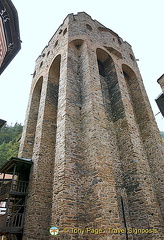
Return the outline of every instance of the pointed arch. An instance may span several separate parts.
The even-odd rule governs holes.
[[[107,52],[102,49],[98,48],[96,51],[97,56],[97,60],[101,84],[103,99],[106,110],[107,115],[109,119],[109,120],[114,122],[123,117],[124,116],[123,109],[123,104],[121,99],[121,95],[119,87],[117,75],[115,66],[114,62],[112,58]]]
[[[29,127],[27,129],[30,131],[31,135],[31,141],[28,143],[31,143],[31,158],[32,158],[34,143],[35,139],[36,129],[38,117],[39,110],[40,104],[41,96],[43,81],[43,76],[41,76],[36,83],[33,91],[31,103],[29,119],[30,123],[29,122]]]
[[[48,107],[45,108],[45,111],[49,113],[45,114],[46,120],[50,121],[52,124],[56,126],[57,118],[58,99],[59,86],[60,74],[60,73],[61,55],[57,55],[59,56],[56,56],[51,65],[49,69],[48,75],[47,92],[47,99],[46,103]]]
[[[132,105],[136,120],[139,125],[146,121],[147,121],[148,114],[144,103],[143,91],[141,91],[142,89],[140,88],[139,81],[135,73],[128,65],[124,64],[123,63],[122,68],[125,80],[127,85],[129,95]]]
[[[60,71],[61,55],[57,55],[53,61],[49,69],[48,77],[48,81],[56,85],[59,85]]]
[[[19,154],[20,158],[22,156],[28,158],[32,158],[36,131],[37,122],[39,110],[41,96],[43,81],[43,76],[41,76],[36,82],[36,83],[33,89],[31,98],[30,100],[27,123],[25,125],[22,136],[22,140],[20,145]]]
[[[32,115],[33,113],[33,119],[35,119],[35,126],[36,128],[36,123],[38,115],[39,108],[41,95],[42,88],[43,82],[43,77],[41,76],[36,83],[33,91],[31,105],[31,109],[30,111]]]

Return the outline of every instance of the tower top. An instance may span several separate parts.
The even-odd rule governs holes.
[[[106,27],[98,21],[94,19],[92,19],[92,17],[88,14],[85,12],[78,12],[77,14],[73,14],[73,13],[67,15],[63,22],[64,24],[67,19],[69,20],[67,21],[79,21],[83,22],[84,20],[84,22],[88,20],[88,21],[92,21],[96,26],[102,28],[101,30],[103,31],[104,28],[104,31],[109,32],[118,37],[119,37],[117,33],[116,33],[110,29]]]
[[[56,31],[49,41],[47,46],[43,50],[39,56],[36,60],[36,68],[34,72],[34,77],[38,71],[38,66],[40,71],[40,66],[44,68],[46,60],[46,56],[53,59],[56,54],[62,54],[63,50],[68,43],[75,40],[89,41],[91,45],[95,46],[95,48],[102,47],[110,53],[115,57],[121,59],[128,57],[130,62],[136,65],[135,57],[130,44],[123,40],[119,35],[96,20],[93,20],[90,15],[84,12],[79,12],[75,14],[72,13],[67,15],[63,22]]]

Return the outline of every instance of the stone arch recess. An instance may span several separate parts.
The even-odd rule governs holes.
[[[139,82],[136,75],[132,69],[128,66],[125,64],[123,64],[122,67],[124,78],[126,82],[128,90],[129,96],[131,100],[132,105],[136,120],[139,125],[140,128],[148,119],[148,115],[147,110],[144,103],[145,101],[144,102],[143,92],[142,92],[140,87]]]
[[[142,85],[139,85],[139,80],[133,70],[128,66],[124,64],[123,63],[122,68],[125,80],[127,85],[128,91],[131,101],[133,110],[137,124],[138,124],[140,136],[142,140],[145,154],[147,155],[147,158],[150,169],[151,175],[154,181],[152,181],[156,184],[153,186],[158,200],[159,205],[161,209],[161,212],[164,212],[163,191],[163,169],[158,166],[162,166],[161,158],[162,159],[163,159],[162,155],[161,146],[157,144],[155,149],[153,146],[157,140],[158,143],[160,142],[160,137],[159,132],[156,125],[155,126],[154,118],[152,118],[153,114],[151,116],[151,110],[150,106],[145,103],[149,103],[147,98],[145,102],[145,98],[147,97],[145,92],[144,91],[144,87],[142,90]]]
[[[98,66],[102,91],[103,99],[106,110],[108,117],[109,120],[114,122],[121,118],[123,118],[124,114],[123,111],[124,109],[123,104],[121,98],[121,93],[119,87],[117,75],[114,62],[111,56],[105,51],[99,48],[96,50]]]
[[[57,118],[58,100],[59,87],[60,75],[61,56],[62,55],[57,55],[53,61],[49,69],[48,75],[47,90],[46,98],[45,113],[45,119],[53,126],[54,126],[54,136],[56,139],[56,130]]]
[[[114,61],[108,53],[102,49],[98,48],[96,51],[97,57],[97,61],[99,73],[102,94],[106,117],[107,117],[107,123],[110,141],[112,142],[113,150],[111,150],[116,152],[115,158],[113,158],[112,164],[115,174],[117,197],[119,209],[119,213],[122,220],[123,227],[126,229],[130,221],[128,212],[125,213],[125,209],[127,209],[128,203],[127,196],[126,194],[122,195],[121,193],[126,191],[123,187],[123,175],[121,170],[123,166],[122,165],[122,160],[119,155],[120,155],[119,148],[123,148],[121,147],[122,141],[118,142],[119,140],[119,133],[120,129],[119,124],[125,116],[123,103],[122,100],[117,74]],[[128,239],[127,237],[126,235],[126,239]],[[124,207],[123,205],[124,202]]]
[[[32,158],[36,131],[37,122],[39,110],[41,96],[43,81],[43,76],[42,76],[37,80],[32,92],[29,107],[28,116],[27,123],[26,123],[23,131],[22,138],[19,151],[19,155],[21,158],[21,156],[29,158]]]

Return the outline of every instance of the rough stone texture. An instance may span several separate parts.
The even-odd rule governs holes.
[[[113,31],[105,27],[82,11],[76,15],[68,15],[37,59],[32,84],[26,119],[19,153],[19,157],[32,158],[34,162],[31,174],[25,221],[23,240],[52,239],[49,233],[50,226],[58,226],[61,232],[54,239],[66,240],[83,239],[87,240],[95,239],[106,240],[117,239],[121,240],[162,239],[163,214],[164,210],[163,187],[163,151],[161,138],[147,97],[141,76],[131,46],[125,42]],[[129,231],[128,235],[112,232],[109,228],[118,230],[127,228],[142,229],[154,228],[157,233],[148,234],[144,233],[133,234]],[[99,229],[105,229],[105,232],[97,234],[87,233],[86,228]],[[80,231],[77,233],[70,228],[85,230],[83,235]],[[68,228],[68,233],[64,233],[64,228]]]

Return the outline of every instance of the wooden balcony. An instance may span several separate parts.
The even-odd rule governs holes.
[[[7,195],[27,195],[28,187],[28,181],[24,181],[14,180],[2,185],[0,189],[0,200],[4,200],[2,199],[7,198]]]
[[[18,158],[11,158],[0,170],[1,173],[3,173],[3,179],[1,180],[0,189],[0,202],[5,203],[1,208],[5,208],[3,209],[5,210],[1,211],[0,220],[0,236],[4,235],[5,236],[6,236],[8,240],[10,236],[18,236],[16,235],[22,236],[24,221],[25,214],[26,198],[27,198],[29,178],[30,170],[32,164],[32,160],[28,159]],[[12,175],[12,179],[7,179],[6,180],[5,175],[9,174]],[[21,239],[23,238],[19,238],[17,239]]]
[[[0,216],[0,233],[4,233],[3,234],[11,232],[9,233],[21,233],[23,231],[24,217],[24,213],[14,213],[12,214],[7,216],[7,217],[6,219],[6,215],[4,215]]]
[[[9,203],[7,209],[5,206],[4,208],[5,210],[3,215],[0,215],[0,233],[21,233],[23,229],[24,220],[25,204],[25,198],[18,198],[16,203],[15,201],[15,198],[13,197]]]

